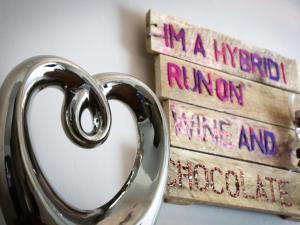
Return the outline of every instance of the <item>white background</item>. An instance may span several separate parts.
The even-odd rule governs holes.
[[[264,0],[240,1],[236,0],[190,1],[174,0],[170,1],[156,0],[148,1],[134,0],[105,1],[95,0],[87,1],[30,0],[24,1],[0,0],[0,84],[12,68],[26,58],[37,55],[48,54],[64,57],[76,63],[92,74],[103,72],[119,72],[131,74],[142,80],[153,89],[154,85],[153,57],[145,52],[145,14],[149,8],[183,18],[191,23],[212,29],[240,39],[247,43],[272,50],[290,58],[295,58],[300,65],[300,0]],[[110,138],[104,145],[94,150],[83,150],[76,147],[65,137],[60,124],[60,109],[63,98],[63,94],[54,89],[44,91],[35,98],[29,118],[31,134],[38,159],[43,168],[44,172],[56,191],[68,202],[74,206],[86,209],[97,207],[110,198],[118,189],[127,176],[133,162],[137,140],[134,122],[128,110],[118,102],[112,102],[113,124]],[[157,224],[162,225],[203,225],[233,225],[237,224],[250,225],[271,225],[297,224],[272,215],[202,205],[184,206],[171,205],[164,203],[160,211]],[[0,225],[4,223],[0,216]]]

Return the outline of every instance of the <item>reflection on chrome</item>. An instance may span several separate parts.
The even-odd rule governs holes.
[[[167,168],[169,153],[168,131],[161,106],[155,95],[146,85],[134,78],[123,74],[101,74],[93,77],[76,65],[64,59],[52,56],[39,56],[28,59],[17,66],[8,76],[2,86],[0,94],[0,182],[0,198],[1,206],[7,225],[38,224],[54,225],[59,224],[153,224],[161,203],[167,176]],[[139,144],[134,165],[126,182],[116,195],[105,204],[93,210],[82,210],[74,208],[63,201],[53,190],[43,174],[35,157],[29,137],[26,116],[32,97],[42,89],[49,86],[58,87],[64,94],[64,103],[62,107],[62,121],[65,133],[76,144],[85,148],[92,148],[104,142],[109,134],[112,119],[108,100],[117,99],[128,105],[132,110],[136,118],[139,137]],[[86,109],[90,109],[93,119],[93,129],[89,132],[84,131],[81,125],[81,114]]]

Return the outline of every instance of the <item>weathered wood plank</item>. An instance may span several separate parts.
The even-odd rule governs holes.
[[[291,129],[271,125],[256,121],[227,114],[174,101],[166,101],[164,104],[165,114],[169,124],[170,141],[172,146],[229,157],[274,166],[276,167],[289,169],[293,168],[290,162],[289,142],[295,137],[295,131]]]
[[[264,166],[216,156],[184,150],[176,148],[171,148],[171,156],[169,164],[169,175],[165,199],[170,202],[203,203],[261,211],[282,215],[299,217],[300,213],[300,195],[298,194],[300,186],[300,177],[299,173]]]
[[[222,71],[251,80],[264,83],[273,86],[293,91],[300,92],[300,86],[297,71],[296,61],[282,56],[268,50],[247,45],[238,40],[222,34],[203,28],[191,25],[180,19],[172,16],[161,14],[151,10],[148,12],[147,19],[148,32],[147,45],[148,51],[172,56]]]
[[[293,128],[294,126],[290,112],[290,107],[300,109],[300,101],[296,101],[292,104],[289,104],[293,98],[300,99],[299,94],[295,94],[290,92],[236,77],[211,69],[181,60],[162,55],[156,56],[156,72],[156,92],[158,96],[164,99],[172,99],[224,112],[281,126]]]

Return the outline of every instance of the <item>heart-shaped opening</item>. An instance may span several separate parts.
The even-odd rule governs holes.
[[[71,142],[65,134],[61,122],[61,110],[64,96],[62,92],[55,88],[46,88],[36,95],[32,100],[27,117],[30,139],[34,150],[35,156],[42,171],[47,180],[53,189],[58,195],[62,199],[68,204],[75,208],[84,210],[93,209],[104,204],[112,198],[120,189],[126,181],[133,166],[136,157],[138,141],[138,135],[135,117],[127,106],[119,101],[113,100],[109,101],[112,114],[112,124],[110,134],[107,140],[103,144],[92,149],[84,149]],[[92,118],[88,110],[84,110],[81,121],[84,130],[88,131],[92,129]]]

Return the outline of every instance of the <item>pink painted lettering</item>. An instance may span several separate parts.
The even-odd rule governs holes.
[[[228,101],[229,97],[229,91],[228,84],[226,80],[222,78],[218,78],[216,81],[216,83],[217,95],[220,100],[224,102]]]
[[[214,43],[215,59],[217,63],[219,61],[219,57],[222,56],[223,60],[223,64],[227,65],[228,64],[227,59],[226,48],[225,43],[222,43],[222,48],[220,51],[218,48],[218,44],[216,39],[214,39]]]
[[[176,64],[172,63],[168,63],[167,66],[168,82],[170,87],[172,87],[174,86],[173,83],[174,78],[176,82],[178,87],[180,88],[178,89],[183,89],[183,86],[181,82],[181,71],[180,67]]]
[[[238,52],[238,48],[236,47],[233,48],[233,50],[229,44],[226,44],[227,50],[228,50],[230,54],[232,68],[233,66],[235,69],[236,65],[235,59]]]

